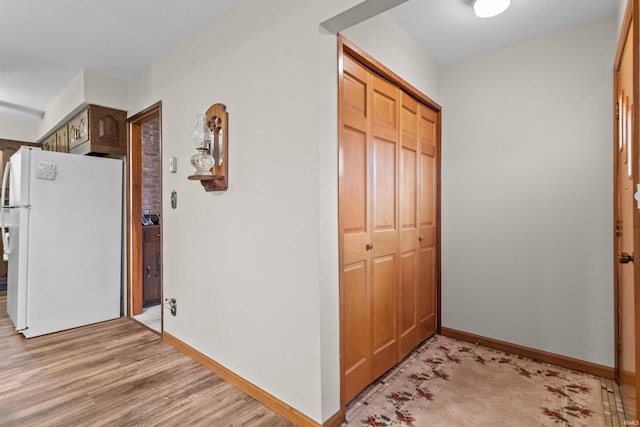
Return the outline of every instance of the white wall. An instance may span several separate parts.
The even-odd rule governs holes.
[[[67,86],[54,100],[49,106],[42,119],[39,124],[38,134],[38,138],[42,137],[54,130],[73,110],[84,102],[84,71],[80,71]]]
[[[127,111],[128,103],[128,82],[89,70],[81,70],[49,106],[38,126],[38,140],[50,133],[61,124],[68,120],[88,104],[94,104]]]
[[[438,102],[440,87],[439,76],[441,67],[396,20],[390,13],[384,13],[368,20],[342,32],[344,36],[376,59],[433,100]]]
[[[40,140],[70,118],[86,105],[93,104],[124,110],[128,109],[128,82],[88,70],[81,70],[69,83],[65,89],[50,104],[42,118],[31,121],[14,120],[0,117],[0,138],[34,142]]]
[[[13,119],[5,117],[0,117],[0,139],[6,139],[27,142],[35,142],[37,138],[37,134],[38,126],[37,122],[31,121],[26,121],[17,119]]]
[[[619,34],[624,20],[625,11],[626,11],[627,4],[629,0],[619,0],[618,18],[617,23],[617,33],[615,34]]]
[[[84,102],[87,104],[94,104],[102,106],[126,111],[128,107],[128,82],[117,78],[112,77],[90,70],[84,70]]]
[[[319,34],[317,8],[291,0],[272,2],[236,1],[215,23],[158,61],[131,86],[130,114],[134,113],[159,100],[163,103],[163,157],[178,157],[178,174],[163,173],[164,201],[164,296],[177,298],[178,317],[165,313],[165,330],[316,421],[322,421],[320,324],[319,219],[320,164],[318,156],[319,120],[318,113],[318,50]],[[229,191],[217,194],[206,193],[198,183],[186,179],[193,170],[188,160],[195,151],[190,138],[196,115],[218,101],[226,104],[229,114]],[[333,340],[334,378],[338,378],[337,330],[327,334]],[[172,189],[178,192],[178,208],[174,211],[168,204]],[[333,390],[332,414],[338,410],[337,390]]]
[[[178,174],[163,171],[164,227],[164,296],[177,298],[178,314],[175,318],[165,311],[165,331],[210,357],[320,423],[339,411],[339,345],[337,203],[337,39],[317,24],[357,2],[319,0],[314,2],[238,0],[207,28],[159,60],[129,85],[130,116],[158,101],[163,101],[163,157],[178,157]],[[188,161],[195,151],[190,138],[196,115],[217,101],[226,104],[229,114],[229,191],[218,194],[207,194],[198,183],[186,179],[193,170]],[[174,210],[169,206],[170,192],[178,192],[178,207]],[[408,64],[407,57],[417,55],[411,48],[402,62]]]
[[[612,240],[612,69],[616,37],[616,18],[610,18],[507,47],[483,56],[444,67],[441,72],[443,109],[442,222],[442,310],[444,326],[608,366],[614,366]]]

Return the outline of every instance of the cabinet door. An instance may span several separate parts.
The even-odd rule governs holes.
[[[68,146],[68,150],[72,149],[81,144],[89,140],[88,117],[88,107],[74,117],[68,124],[69,131]]]
[[[49,146],[49,150],[52,151],[57,151],[57,139],[58,141],[57,130],[50,142]]]
[[[120,155],[126,155],[127,150],[126,131],[126,112],[109,108],[94,105],[90,105],[87,110],[75,118],[76,121],[74,126],[81,130],[83,125],[83,120],[87,119],[87,135],[85,138],[81,133],[79,138],[73,140],[70,145],[70,152],[74,154],[80,154],[80,155],[92,153]]]
[[[162,264],[161,259],[161,251],[160,226],[147,226],[142,229],[144,234],[143,241],[143,307],[147,307],[153,305],[160,304],[161,300],[161,268]]]
[[[53,148],[56,144],[56,133],[54,133],[42,142],[42,150],[47,151],[52,151]]]
[[[64,152],[68,152],[68,129],[66,125],[65,125],[56,132],[56,146],[54,151]]]
[[[92,105],[89,108],[89,127],[91,150],[94,152],[98,152],[106,154],[117,154],[126,155],[126,112],[98,106]]]

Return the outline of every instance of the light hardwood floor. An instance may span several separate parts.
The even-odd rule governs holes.
[[[290,422],[276,414],[205,368],[162,341],[159,336],[138,323],[124,318],[35,338],[27,339],[16,333],[6,313],[6,292],[0,292],[0,426],[192,426],[196,425],[219,426],[293,426]]]

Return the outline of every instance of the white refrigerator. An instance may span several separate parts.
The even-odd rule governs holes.
[[[28,338],[120,317],[122,254],[122,191],[123,161],[118,159],[84,156],[46,151],[24,146],[11,157],[4,174],[0,215],[5,256],[8,261],[7,294],[7,312],[17,330]]]

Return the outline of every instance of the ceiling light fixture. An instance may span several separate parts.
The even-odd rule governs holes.
[[[500,14],[506,10],[510,6],[511,0],[473,0],[473,8],[476,15],[481,18],[486,18],[495,16]]]

